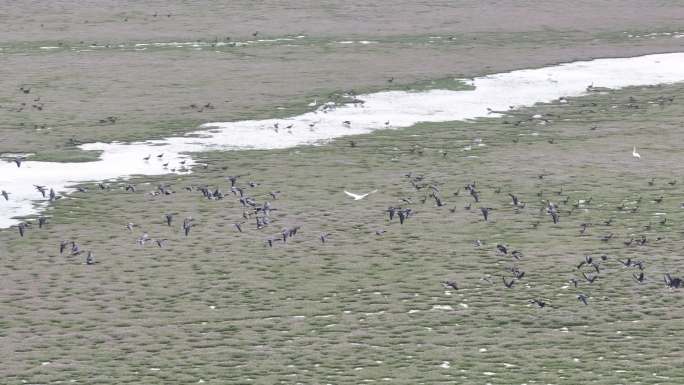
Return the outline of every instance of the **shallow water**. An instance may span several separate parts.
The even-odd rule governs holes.
[[[627,58],[600,59],[490,75],[464,81],[476,88],[472,90],[435,90],[420,92],[390,91],[356,96],[365,102],[361,105],[341,105],[324,111],[322,105],[315,111],[284,119],[253,120],[233,122],[207,123],[199,131],[180,137],[133,143],[92,143],[79,146],[84,150],[103,150],[100,161],[83,163],[24,162],[19,169],[14,163],[0,161],[0,189],[10,193],[9,202],[0,197],[0,227],[7,227],[20,222],[12,217],[35,214],[47,203],[33,185],[43,185],[60,193],[72,191],[68,186],[83,182],[104,180],[139,175],[159,175],[180,169],[179,162],[184,159],[189,167],[193,162],[186,153],[212,150],[267,149],[284,148],[307,144],[319,144],[341,136],[362,134],[381,129],[392,129],[408,127],[419,122],[444,122],[496,115],[489,112],[556,100],[561,97],[574,97],[586,94],[588,85],[615,89],[630,86],[639,86],[684,81],[684,52]],[[142,159],[152,154],[148,162]],[[164,153],[160,160],[155,156]],[[168,167],[161,166],[168,161]]]

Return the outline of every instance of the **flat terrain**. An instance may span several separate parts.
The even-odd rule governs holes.
[[[0,376],[5,384],[39,383],[134,384],[243,383],[540,384],[671,384],[684,382],[684,364],[679,348],[684,316],[682,290],[665,288],[662,275],[682,276],[682,200],[683,86],[678,84],[599,93],[470,122],[430,124],[337,140],[327,145],[272,151],[211,152],[193,155],[208,166],[188,175],[133,178],[137,192],[124,192],[124,182],[111,182],[109,191],[88,184],[89,191],[60,200],[48,210],[49,224],[41,230],[34,224],[21,239],[16,228],[0,231]],[[230,8],[204,8],[192,3],[94,3],[78,7],[76,2],[24,2],[4,9],[0,48],[0,152],[32,151],[44,159],[82,159],[74,143],[96,140],[132,140],[188,131],[207,121],[284,115],[300,111],[313,99],[348,90],[398,88],[424,80],[480,74],[585,58],[676,51],[682,40],[666,34],[681,29],[681,7],[664,1],[647,8],[637,2],[548,2],[515,7],[513,2],[467,2],[429,6],[413,2],[371,6],[350,2],[288,8],[274,4],[231,3]],[[259,203],[272,202],[271,225],[257,231],[254,217],[242,220],[243,210],[225,177],[240,174],[237,184]],[[84,265],[85,256],[59,252],[59,242],[69,238],[94,253],[97,265]],[[387,206],[410,208],[415,212],[402,224],[387,217]],[[207,200],[196,188],[205,185],[223,190],[224,200]],[[303,226],[288,242],[265,243],[292,226]],[[591,284],[582,277],[597,275],[591,266],[576,267],[588,254],[599,264],[598,278]],[[560,222],[555,226],[543,209],[550,200],[559,206]],[[522,252],[520,260],[496,252],[497,243]],[[618,261],[643,260],[643,284],[632,277],[641,270]],[[526,274],[509,289],[501,282],[512,278],[511,266]],[[150,196],[158,184],[170,184],[171,196]],[[354,202],[343,191],[379,191]],[[197,223],[186,238],[179,227],[186,216]],[[463,186],[474,181],[482,199],[476,203]],[[135,244],[143,232],[165,244]],[[436,187],[445,206],[437,207],[427,184]],[[440,280],[456,280],[460,290],[443,289]],[[514,208],[508,193],[516,194],[527,205]],[[164,222],[164,213],[177,213],[171,227]],[[638,145],[642,160],[631,158],[632,145]],[[196,42],[196,46],[155,44],[162,42]],[[485,223],[479,207],[493,208]],[[544,309],[528,303],[532,298],[546,302]],[[578,301],[577,294],[587,295],[587,306]],[[259,39],[292,38],[273,42],[255,42]],[[116,124],[99,122],[116,115]],[[325,244],[318,237],[330,232]]]
[[[21,1],[6,6],[0,29],[0,153],[15,151],[38,153],[41,159],[80,159],[85,154],[76,154],[72,145],[82,142],[145,139],[195,129],[200,123],[290,114],[313,100],[335,92],[386,88],[391,77],[395,87],[450,76],[465,77],[597,57],[617,57],[680,50],[682,40],[675,37],[682,26],[683,5],[672,2],[661,2],[645,8],[642,2],[573,2],[555,1],[524,4],[516,1],[439,3],[401,2],[357,2],[298,3],[298,9],[275,2],[231,2],[227,5],[181,2],[100,2],[83,5],[82,1],[30,2]],[[106,118],[111,116],[118,119],[113,125]],[[196,43],[160,45],[154,43]],[[26,95],[20,88],[31,89]]]

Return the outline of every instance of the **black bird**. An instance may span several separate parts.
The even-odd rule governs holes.
[[[125,191],[137,192],[136,191],[136,190],[135,186],[131,184],[127,184],[125,187]]]
[[[626,267],[630,267],[632,265],[632,261],[631,258],[628,258],[625,260],[618,259],[618,261],[624,265]]]
[[[582,274],[586,281],[590,283],[590,284],[594,282],[598,277],[599,276],[588,276],[586,273],[582,272]]]
[[[552,219],[554,224],[558,224],[559,220],[559,216],[557,212],[553,211],[549,213],[551,214]]]
[[[484,218],[485,223],[487,221],[488,221],[489,212],[494,209],[490,208],[484,207],[481,207],[480,210]]]
[[[608,242],[612,238],[614,234],[612,233],[608,233],[610,234],[601,237],[600,240],[604,242]]]
[[[454,281],[446,280],[441,282],[445,289],[449,289],[450,288],[456,290],[458,290],[459,289],[456,282]]]
[[[42,216],[38,218],[39,229],[40,228],[42,228],[47,222],[47,218],[43,216]]]
[[[518,197],[513,194],[509,193],[508,195],[510,196],[512,200],[512,204],[515,206],[518,206],[519,202]]]
[[[508,252],[507,247],[501,244],[497,244],[497,250],[503,254],[508,254]]]
[[[577,297],[578,300],[586,305],[588,304],[587,299],[588,301],[588,297],[587,296],[583,294],[579,294]]]
[[[323,233],[319,236],[319,240],[320,239],[322,243],[325,243],[327,239],[331,234],[329,233]]]
[[[664,280],[667,287],[672,288],[680,288],[682,284],[682,279],[677,277],[673,277],[668,273],[667,272],[664,276]]]
[[[26,227],[27,229],[27,224],[22,222],[23,223],[19,223],[17,226],[20,236],[23,237],[25,233]]]
[[[158,246],[158,247],[162,248],[164,245],[164,243],[168,240],[166,239],[156,239],[155,242]]]
[[[406,218],[406,215],[403,209],[398,212],[398,216],[400,220],[400,224],[403,224]]]
[[[166,215],[165,213],[165,218],[166,222],[169,227],[171,226],[173,220],[173,216],[177,214],[175,213],[167,213]]]
[[[6,200],[7,202],[9,199],[9,194],[11,193],[9,193],[4,190],[3,189],[0,193],[0,195],[2,195]]]
[[[638,275],[635,273],[632,274],[633,277],[637,282],[642,283],[643,283],[644,277],[644,273],[642,270]]]
[[[516,279],[520,280],[525,276],[525,272],[520,270],[516,267],[515,267],[511,269],[511,270],[513,274]]]
[[[511,279],[510,282],[506,280],[506,278],[502,276],[502,278],[504,285],[508,288],[512,288],[515,282],[515,279]]]
[[[523,256],[522,252],[518,251],[519,250],[514,250],[511,254],[515,259],[520,260]]]
[[[64,240],[60,242],[60,254],[62,254],[66,248],[70,241],[66,240]]]
[[[230,176],[226,177],[231,183],[231,187],[235,186],[237,179],[243,176],[244,175],[237,175],[235,176]]]
[[[583,234],[586,232],[587,227],[591,224],[587,223],[583,223],[581,224],[580,225],[580,234],[584,235]]]
[[[16,164],[18,168],[20,167],[22,163],[26,158],[22,156],[16,156],[14,159],[14,163]]]
[[[241,233],[243,232],[241,225],[241,224],[245,222],[236,222],[238,223],[234,223],[235,228]]]
[[[390,206],[386,211],[388,213],[390,222],[392,219],[393,221],[394,216],[398,209],[394,207]]]
[[[37,191],[40,192],[43,198],[46,198],[46,193],[47,191],[46,186],[34,185],[35,186]]]
[[[280,194],[280,191],[272,191],[268,194],[275,200],[277,199],[277,194]]]
[[[532,299],[528,301],[529,303],[534,304],[541,308],[543,308],[546,306],[546,302],[545,302],[541,300],[536,299]]]
[[[479,197],[480,199],[479,193],[474,189],[476,188],[472,187],[469,190],[469,191],[471,195],[474,199],[476,203],[479,202]]]
[[[265,242],[269,247],[273,247],[273,243],[278,241],[282,241],[281,239],[277,238],[267,238]]]
[[[183,223],[182,226],[185,236],[188,236],[191,228],[196,224],[192,223],[193,219],[194,218],[188,217],[186,218],[185,218]]]

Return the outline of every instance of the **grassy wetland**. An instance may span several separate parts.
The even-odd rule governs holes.
[[[108,182],[108,190],[94,184],[55,202],[44,212],[49,224],[39,230],[34,217],[23,238],[15,228],[0,230],[0,383],[183,384],[193,383],[316,384],[388,383],[393,384],[674,384],[684,382],[684,359],[679,351],[684,316],[682,290],[665,287],[663,274],[682,277],[683,168],[682,159],[683,84],[671,84],[598,92],[466,122],[430,123],[335,140],[325,144],[277,150],[217,151],[191,154],[200,165],[189,175],[147,176]],[[147,51],[44,52],[28,47],[53,46],[8,28],[0,59],[14,76],[0,96],[1,152],[28,152],[43,160],[73,161],[95,156],[74,147],[81,142],[155,138],[190,131],[203,122],[290,115],[305,110],[312,99],[324,100],[347,90],[445,87],[452,76],[474,76],[493,70],[521,68],[591,56],[617,56],[674,50],[673,37],[628,38],[657,32],[625,16],[611,18],[586,4],[574,12],[606,17],[601,29],[570,33],[567,20],[545,20],[560,30],[534,35],[540,27],[522,23],[519,39],[511,40],[512,24],[501,25],[510,33],[489,32],[471,47],[415,43],[430,35],[427,21],[408,32],[388,21],[392,34],[381,43],[330,48],[318,40],[379,40],[369,25],[361,23],[357,37],[336,36],[322,23],[312,25],[305,49],[248,46],[229,61],[242,64],[245,71],[221,71],[214,50],[158,49]],[[194,41],[197,34],[176,35],[171,25],[158,25],[153,34],[141,20],[159,10],[134,7],[129,20],[140,22],[113,35],[109,28],[85,27],[80,14],[63,17],[77,26],[57,37],[75,47],[85,35],[103,45],[108,36],[123,36],[127,45],[158,41]],[[258,203],[272,202],[271,224],[259,230],[231,190],[230,175],[242,175],[235,183]],[[59,253],[60,241],[71,239],[94,254],[96,265],[85,265],[85,254]],[[413,209],[403,224],[387,216],[389,206]],[[676,23],[651,8],[641,16],[676,29]],[[189,11],[178,23],[205,21],[209,28],[218,24]],[[198,189],[203,186],[223,191],[224,199],[206,199]],[[294,226],[302,226],[287,242],[267,240]],[[255,22],[247,17],[245,31],[228,31],[249,40]],[[378,189],[363,200],[353,201],[343,191],[366,192]],[[547,214],[548,202],[558,205],[559,224]],[[189,216],[196,223],[185,237],[180,224]],[[474,183],[480,199],[476,203],[464,186]],[[149,65],[137,72],[121,65],[130,62]],[[169,185],[170,195],[152,195],[159,185]],[[144,233],[164,244],[135,242]],[[564,48],[546,43],[567,36]],[[514,271],[526,273],[507,289]],[[353,72],[337,59],[359,63]],[[441,286],[447,280],[456,282],[458,290]],[[164,218],[166,213],[176,213],[170,227]],[[492,208],[485,222],[479,208]],[[497,251],[497,244],[507,245],[508,255]],[[505,52],[510,62],[493,60]],[[92,23],[94,10],[82,11]],[[179,4],[168,20],[185,9]],[[45,101],[42,111],[29,105]],[[83,62],[82,72],[68,65]],[[635,144],[642,159],[630,154]],[[511,193],[523,203],[512,205]]]

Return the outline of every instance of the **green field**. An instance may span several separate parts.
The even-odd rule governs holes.
[[[201,166],[188,175],[139,176],[109,183],[110,190],[100,190],[94,182],[46,208],[47,227],[32,225],[22,239],[15,228],[0,230],[0,384],[461,384],[684,384],[684,356],[679,352],[684,324],[684,289],[667,289],[663,274],[682,277],[683,161],[684,83],[601,92],[466,122],[431,123],[282,150],[221,151],[191,154]],[[342,100],[343,93],[464,87],[454,79],[596,57],[622,57],[681,50],[681,41],[663,33],[681,30],[682,5],[668,0],[645,8],[642,2],[463,2],[455,3],[332,1],[283,5],[275,2],[127,2],[108,0],[97,5],[62,1],[8,3],[0,19],[0,153],[28,152],[34,160],[73,162],[95,160],[99,153],[81,151],[77,145],[95,141],[134,141],[184,134],[207,122],[286,117],[306,111],[311,101]],[[230,190],[229,175],[243,175],[237,182],[257,203],[272,202],[271,224],[259,230]],[[260,39],[306,36],[293,42],[267,42],[243,46],[212,46],[217,40],[248,41]],[[153,47],[138,51],[134,45],[175,42],[200,42],[199,47]],[[389,206],[413,209],[403,226],[386,213]],[[74,240],[85,252],[76,256],[58,252],[62,240]],[[589,284],[581,274],[597,275],[591,266],[576,267],[589,254],[599,265],[598,279]],[[224,200],[208,200],[197,190],[203,186],[223,191]],[[302,226],[287,243],[266,241],[295,226]],[[643,262],[644,282],[633,279],[639,268],[620,263],[628,258]],[[554,225],[545,208],[550,200],[559,206],[560,223]],[[497,252],[497,243],[522,252],[520,260]],[[510,289],[504,286],[512,277],[511,267],[526,272]],[[351,200],[342,190],[358,193],[379,190],[360,201]],[[186,238],[180,225],[187,216],[196,224]],[[482,200],[475,202],[464,187],[474,182]],[[175,192],[167,196],[150,195],[162,183]],[[144,233],[165,245],[135,242]],[[444,280],[456,281],[459,290],[444,289]],[[97,264],[85,265],[87,250],[93,253]],[[165,213],[176,213],[171,228],[165,224]],[[514,208],[509,192],[526,204]],[[493,208],[485,223],[479,208]],[[372,44],[338,44],[346,40],[376,42]],[[432,185],[445,206],[435,205]],[[138,188],[134,193],[123,190],[129,182]],[[634,144],[643,158],[631,157]],[[543,309],[529,301],[545,301]]]
[[[199,381],[222,383],[501,383],[679,383],[684,377],[676,337],[682,328],[682,291],[665,288],[663,273],[681,274],[681,166],[676,160],[681,151],[682,85],[625,89],[517,111],[504,117],[465,122],[430,124],[337,140],[327,145],[276,151],[249,151],[194,154],[209,166],[190,175],[132,179],[139,192],[126,193],[114,183],[112,190],[77,193],[49,208],[50,224],[45,230],[31,229],[23,240],[15,232],[3,231],[3,348],[12,358],[2,372],[8,383],[69,383],[191,383]],[[272,225],[258,231],[250,219],[240,234],[233,226],[244,212],[224,177],[244,173],[238,184],[255,181],[261,184],[245,191],[259,202],[272,201]],[[586,255],[601,256],[608,255],[594,284],[585,283],[576,266]],[[95,254],[98,264],[87,267],[82,256],[59,255],[59,241],[71,238]],[[425,189],[416,190],[405,175],[409,171],[438,188],[446,205],[437,208]],[[630,258],[644,261],[645,281],[639,285],[618,259]],[[185,186],[218,186],[229,195],[224,200],[208,200]],[[303,227],[292,240],[267,247],[264,240],[295,224]],[[416,211],[405,223],[389,222],[384,209],[400,205]],[[496,253],[496,243],[505,243],[525,254],[519,261]],[[543,199],[560,205],[560,224],[541,212]],[[527,273],[510,289],[505,288],[500,277],[511,277],[511,265]],[[134,242],[145,231],[154,239],[168,238],[164,248]],[[170,184],[175,194],[156,198],[146,193],[161,183]],[[379,190],[360,202],[349,199],[341,191]],[[181,234],[180,222],[189,215],[198,222],[187,238]],[[475,181],[483,203],[474,203],[462,186]],[[510,204],[509,191],[528,204],[518,211]],[[643,246],[626,246],[622,241],[643,236],[649,241]],[[443,290],[440,280],[457,280],[460,290]],[[166,212],[179,213],[171,229],[163,221]],[[479,214],[480,206],[494,208],[488,223]],[[631,143],[640,144],[641,161],[631,158]],[[542,298],[548,305],[540,309],[527,301]],[[589,296],[587,307],[576,299],[580,292]],[[485,146],[462,150],[479,138]],[[277,201],[267,195],[273,189],[282,191]],[[324,245],[318,238],[324,231],[332,234]],[[124,227],[129,221],[139,225],[131,233]],[[576,290],[568,280],[574,276],[581,280]],[[579,233],[581,223],[591,223],[583,236]],[[535,113],[550,120],[542,126]],[[599,238],[613,232],[608,243]],[[673,102],[657,103],[673,95]]]

